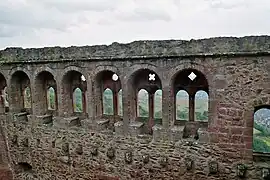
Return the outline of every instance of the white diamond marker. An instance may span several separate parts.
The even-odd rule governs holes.
[[[155,81],[155,74],[149,74],[149,80],[152,81],[150,80]]]
[[[197,76],[195,73],[191,72],[189,76],[188,75],[189,79],[193,81]]]

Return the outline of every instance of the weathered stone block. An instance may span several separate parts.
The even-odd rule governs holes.
[[[131,136],[137,136],[143,133],[143,128],[144,124],[141,122],[133,122],[129,124],[129,128],[130,132],[129,130]]]
[[[173,126],[170,130],[170,141],[175,142],[181,140],[183,138],[184,128],[186,127],[182,126]]]
[[[67,122],[69,127],[80,126],[81,126],[81,123],[79,117],[68,117],[70,118],[65,118],[66,123]]]
[[[193,164],[194,164],[192,159],[188,157],[184,159],[184,164],[185,162],[186,168],[187,170],[191,170],[193,168]]]
[[[98,120],[96,123],[97,127],[96,127],[98,131],[106,130],[108,128],[109,124],[109,119],[100,119],[102,120]]]
[[[96,146],[92,146],[90,149],[90,151],[91,155],[96,156],[98,155],[98,147]]]
[[[209,141],[209,134],[206,128],[199,128],[197,132],[197,134],[198,132],[199,142],[204,143],[208,143]]]
[[[48,124],[53,123],[53,116],[51,115],[42,115],[40,116],[36,116],[36,119],[39,123],[44,124]]]
[[[262,178],[265,180],[270,180],[270,168],[262,168]]]
[[[162,125],[157,124],[152,127],[153,133],[153,141],[158,141],[163,140],[164,136],[163,137],[164,130],[162,126]]]
[[[238,164],[237,167],[237,176],[241,178],[244,178],[246,176],[247,166],[244,164]]]
[[[15,121],[24,122],[28,122],[28,115],[27,117],[28,113],[26,112],[22,112],[20,113],[14,114],[14,119]]]
[[[113,159],[115,156],[115,149],[113,147],[109,147],[111,148],[108,148],[107,152],[107,156],[109,159]]]
[[[218,162],[214,160],[211,160],[208,162],[209,174],[217,174],[219,169],[218,168]]]
[[[78,144],[78,145],[75,150],[75,151],[78,155],[82,155],[83,153],[83,148],[81,144]]]
[[[125,153],[125,162],[129,164],[132,163],[133,157],[133,155],[131,151],[130,150],[126,152]]]
[[[115,123],[114,122],[114,126],[116,135],[123,135],[124,134],[124,130],[123,127],[124,129],[124,125],[123,121],[119,121]]]
[[[147,154],[143,154],[142,156],[142,160],[144,164],[147,164],[150,160],[150,156]]]
[[[162,167],[166,167],[168,164],[168,157],[164,155],[159,158],[159,162]]]

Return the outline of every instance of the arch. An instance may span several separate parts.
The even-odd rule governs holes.
[[[16,74],[21,72],[24,73],[29,80],[29,84],[30,84],[32,83],[31,78],[31,74],[33,73],[31,73],[27,70],[24,68],[20,67],[16,67],[12,69],[9,71],[9,76],[8,83],[11,84],[12,79],[12,77],[13,79]]]
[[[53,70],[47,66],[41,66],[43,67],[36,68],[34,72],[34,81],[36,81],[36,80],[41,73],[46,72],[50,73],[53,77],[57,77],[57,76],[54,70]]]
[[[53,111],[57,110],[58,106],[57,101],[57,84],[55,78],[55,77],[51,72],[47,71],[43,70],[45,71],[38,71],[34,79],[35,87],[34,85],[35,91],[35,93],[33,98],[39,97],[39,101],[36,101],[35,106],[38,108],[35,108],[35,112],[38,114],[42,115],[47,113],[51,114],[55,114],[55,112]]]
[[[270,153],[270,104],[268,105],[264,105],[256,107],[255,110],[253,118],[254,118],[253,131],[253,150],[254,152],[265,153]]]
[[[114,115],[114,109],[113,96],[113,92],[110,88],[106,88],[103,93],[103,114],[108,115]]]
[[[156,91],[154,95],[154,118],[157,119],[161,119],[162,117],[162,90],[160,89]]]
[[[85,76],[87,80],[88,78],[88,73],[83,69],[79,67],[75,66],[69,66],[67,67],[61,72],[60,77],[60,82],[63,82],[65,78],[66,78],[68,74],[72,72],[76,72],[80,73],[80,74]]]
[[[96,79],[97,76],[102,73],[108,71],[115,73],[119,76],[121,75],[121,73],[117,67],[108,65],[98,65],[100,66],[96,66],[94,70],[94,78]]]
[[[211,82],[211,74],[212,74],[208,68],[202,64],[194,62],[190,61],[192,60],[186,60],[188,61],[184,61],[178,65],[174,68],[170,69],[169,73],[168,71],[168,75],[170,78],[170,84],[169,82],[170,87],[172,87],[175,79],[179,73],[183,71],[184,70],[188,69],[192,69],[198,72],[199,72],[204,75],[204,76],[207,81],[207,82]]]
[[[175,113],[176,120],[188,120],[189,118],[189,95],[187,91],[183,90],[179,90],[176,94],[175,97],[176,95],[175,107],[176,105],[176,115]]]
[[[51,85],[47,90],[47,104],[48,110],[55,110],[56,108],[56,94],[55,90]]]
[[[73,94],[73,111],[76,112],[83,112],[83,93],[81,89],[77,87],[77,88],[74,89]]]
[[[195,120],[198,121],[208,121],[208,113],[209,109],[208,108],[209,100],[208,93],[202,90],[200,90],[196,92],[195,97]]]
[[[30,79],[28,75],[23,71],[17,71],[13,73],[10,78],[10,85],[9,89],[10,93],[10,110],[14,112],[19,112],[23,111],[32,112],[31,105],[32,100],[29,100],[32,98],[31,94],[31,90],[30,87],[31,87],[30,83]],[[28,87],[30,89],[25,89]],[[30,106],[29,104],[26,104],[30,102]],[[26,93],[30,92],[29,94]]]
[[[134,76],[137,72],[139,72],[143,70],[147,70],[153,72],[157,75],[159,79],[162,77],[161,71],[157,68],[157,66],[151,64],[145,63],[141,63],[139,64],[135,64],[129,67],[127,71],[128,72],[125,77],[127,77],[127,81],[131,81]]]
[[[67,68],[66,67],[66,71],[61,82],[62,84],[62,88],[61,95],[63,99],[64,109],[68,112],[63,112],[68,115],[72,115],[74,113],[86,113],[86,97],[85,97],[87,89],[87,80],[87,76],[76,70],[74,69],[79,69],[72,66]],[[75,109],[74,107],[74,103],[80,103],[76,105],[81,105],[81,101],[82,103],[82,107]],[[80,99],[74,97],[74,95],[78,96],[80,98],[81,96],[81,100],[78,100]],[[82,75],[86,78],[85,80],[82,80]],[[76,88],[79,88],[81,92],[80,93],[78,89]]]
[[[130,69],[129,75],[127,81],[127,91],[129,99],[128,104],[130,110],[128,113],[129,119],[134,119],[136,121],[142,121],[146,126],[145,131],[146,129],[148,133],[152,134],[152,127],[156,124],[162,124],[162,120],[155,121],[154,116],[154,99],[155,95],[154,95],[157,90],[162,89],[162,82],[159,75],[159,72],[153,71],[158,69],[154,67],[149,65],[144,65],[144,68],[142,68],[142,64],[140,65],[137,64],[131,67],[135,69]],[[147,95],[143,95],[145,92],[147,92]],[[141,92],[143,96],[140,96]]]
[[[122,102],[119,102],[118,93],[122,88],[121,85],[121,80],[116,72],[107,69],[105,70],[104,71],[104,66],[99,66],[99,69],[96,71],[97,73],[94,78],[94,95],[95,93],[96,116],[101,116],[106,115],[106,117],[114,115],[115,116],[119,115],[119,108],[122,104]],[[118,79],[112,79],[115,74],[118,76]],[[108,68],[114,70],[116,69],[109,66],[106,68],[110,67],[112,68]],[[109,104],[104,103],[106,100]],[[114,121],[114,119],[111,120]]]
[[[0,110],[2,113],[7,111],[9,107],[8,97],[7,90],[7,84],[5,76],[1,73],[0,74],[0,85],[1,99]]]
[[[195,121],[195,100],[194,102],[196,92],[201,90],[207,92],[205,93],[209,93],[209,87],[208,82],[204,75],[199,71],[195,69],[183,69],[174,76],[174,79],[170,80],[172,81],[172,92],[174,92],[174,96],[173,96],[175,104],[174,107],[174,111],[176,115],[175,120],[180,117],[178,117],[177,113],[178,114],[176,106],[177,105],[176,94],[180,90],[184,90],[188,93],[189,97],[189,104],[188,108],[189,115],[188,120],[191,121]]]
[[[117,96],[118,98],[118,103],[119,101],[118,108],[118,114],[119,116],[123,116],[123,103],[122,99],[123,101],[122,95],[123,97],[122,90],[123,89],[120,89]]]
[[[139,91],[137,95],[137,116],[140,117],[149,117],[149,95],[147,91],[148,90],[142,89],[140,90]]]

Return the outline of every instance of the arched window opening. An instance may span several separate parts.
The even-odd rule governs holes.
[[[73,106],[74,112],[83,112],[83,97],[82,90],[80,88],[76,88],[73,93]]]
[[[192,121],[192,122],[197,120],[198,124],[204,125],[208,124],[203,122],[206,122],[201,120],[198,122],[199,119],[204,119],[204,117],[203,116],[198,119],[196,119],[196,114],[199,116],[198,111],[196,112],[195,105],[195,98],[196,92],[201,91],[203,91],[207,93],[209,92],[209,87],[207,79],[203,73],[195,69],[188,68],[182,70],[176,74],[175,75],[172,80],[172,87],[173,87],[172,91],[176,93],[179,93],[179,90],[186,90],[186,94],[182,91],[178,95],[174,96],[175,105],[174,108],[176,116],[175,115],[175,120],[185,120]],[[174,121],[175,123],[179,123],[181,121]],[[198,103],[197,101],[197,105],[198,107]]]
[[[102,116],[107,119],[111,121],[115,121],[115,116],[121,116],[123,115],[122,94],[121,81],[118,75],[114,72],[110,70],[102,70],[97,73],[94,79],[94,83],[93,90],[95,96],[94,98],[96,103],[95,106],[95,110],[94,114],[97,116]]]
[[[57,111],[57,84],[54,75],[47,71],[40,71],[34,79],[34,87],[35,89],[33,93],[33,97],[36,96],[34,97],[38,96],[39,101],[35,103],[36,114],[42,115],[46,114],[55,115],[57,114],[56,109]],[[72,99],[73,98],[68,98],[70,99]],[[68,99],[67,98],[63,98],[66,99]]]
[[[188,120],[189,118],[189,94],[184,90],[179,90],[176,95],[176,102],[175,100],[176,106],[176,120]]]
[[[208,102],[209,104],[208,100],[208,98],[209,100],[208,95],[205,91],[201,90],[199,91],[197,91],[195,95],[195,120],[198,121],[208,121]]]
[[[162,117],[162,90],[157,90],[154,95],[154,118],[157,119],[161,119]]]
[[[53,87],[49,87],[47,91],[47,102],[48,110],[55,110],[56,108],[56,95],[55,91]]]
[[[113,96],[113,91],[111,89],[107,88],[106,88],[103,93],[103,114],[106,115],[114,115],[114,111]]]
[[[148,92],[144,89],[142,89],[138,92],[137,99],[137,116],[140,117],[149,117],[149,96]]]
[[[118,114],[119,116],[123,116],[123,109],[122,94],[122,89],[120,89],[118,93]]]
[[[24,90],[23,94],[24,102],[24,108],[28,109],[31,108],[31,91],[29,87],[26,87]]]
[[[253,135],[253,151],[255,152],[266,153],[270,153],[270,106],[262,108],[261,108],[257,110],[254,114],[254,118]]]

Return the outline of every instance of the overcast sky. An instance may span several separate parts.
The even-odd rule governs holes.
[[[61,46],[81,45],[110,44],[114,42],[126,43],[136,40],[175,39],[194,39],[221,36],[270,35],[270,0],[0,0],[0,49],[13,46],[26,47]]]

